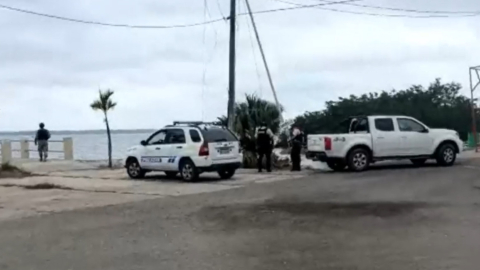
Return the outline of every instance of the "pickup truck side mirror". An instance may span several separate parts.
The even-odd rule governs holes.
[[[429,133],[429,130],[427,129],[423,129],[425,130],[420,131],[420,133]]]
[[[139,143],[143,146],[146,146],[147,144],[145,140],[143,140]]]

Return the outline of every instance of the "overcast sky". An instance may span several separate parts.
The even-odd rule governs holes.
[[[158,128],[175,120],[213,120],[226,113],[228,78],[228,23],[223,21],[205,26],[171,29],[130,29],[103,27],[66,22],[0,9],[0,131],[33,130],[41,120],[52,130],[104,129],[101,114],[92,111],[88,105],[97,97],[99,88],[114,90],[118,107],[110,113],[112,128]],[[376,91],[405,88],[413,84],[427,85],[437,77],[462,83],[464,94],[468,94],[468,66],[480,65],[480,17],[427,19],[375,17],[340,13],[313,8],[256,15],[257,24],[280,101],[286,108],[285,117],[290,118],[303,112],[323,109],[325,101],[348,95]],[[167,25],[200,22],[205,19],[203,1],[199,0],[80,0],[70,1],[48,0],[0,0],[0,4],[46,13],[81,19],[114,23],[150,25]],[[260,97],[274,101],[256,44],[247,22],[248,16],[238,18],[237,36],[237,100],[243,100],[246,93],[257,93]],[[424,10],[480,10],[476,0],[365,0],[358,3]],[[227,16],[229,11],[229,0],[207,0],[211,18]],[[292,6],[272,0],[250,0],[253,10],[271,9]],[[352,11],[400,14],[390,11],[336,5],[335,8]],[[288,0],[295,3],[312,4],[317,0]],[[244,1],[239,0],[239,12],[246,12]]]

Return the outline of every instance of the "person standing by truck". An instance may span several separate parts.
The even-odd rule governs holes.
[[[49,131],[48,130],[43,127],[45,127],[44,123],[40,123],[39,125],[40,129],[37,131],[34,142],[35,142],[35,145],[38,145],[38,150],[41,163],[42,161],[46,161],[48,156],[48,140],[49,140],[51,136]]]
[[[267,126],[265,122],[262,122],[260,126],[256,131],[256,144],[258,157],[257,158],[257,162],[258,172],[262,172],[263,168],[263,157],[266,156],[266,166],[267,172],[271,172],[271,156],[273,149],[273,141],[274,137],[273,133]]]
[[[291,155],[292,167],[291,171],[301,171],[301,151],[303,143],[303,134],[298,127],[294,127],[292,133],[292,138],[290,142],[291,144]]]

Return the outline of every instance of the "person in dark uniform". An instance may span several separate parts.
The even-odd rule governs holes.
[[[35,138],[35,145],[38,145],[38,149],[40,160],[41,161],[46,161],[48,156],[48,140],[49,140],[51,136],[49,131],[48,130],[43,127],[45,127],[44,123],[40,123],[39,125],[40,129],[37,132]]]
[[[301,171],[301,151],[303,143],[303,133],[298,128],[294,127],[292,134],[292,138],[290,142],[291,144],[291,155],[292,167],[291,171]]]
[[[257,161],[258,172],[262,172],[263,162],[263,157],[266,157],[266,168],[268,172],[271,172],[271,156],[273,149],[273,140],[274,136],[271,130],[267,126],[265,122],[262,122],[260,127],[256,130],[256,141],[258,158]]]

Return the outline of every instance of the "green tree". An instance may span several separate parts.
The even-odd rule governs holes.
[[[341,97],[336,101],[330,101],[326,102],[324,110],[313,112],[307,112],[302,115],[295,118],[294,123],[303,128],[306,134],[319,133],[345,132],[349,125],[338,125],[345,119],[351,116],[366,114],[381,114],[408,115],[416,118],[433,128],[447,128],[457,130],[464,140],[470,130],[471,122],[471,111],[470,102],[468,98],[460,94],[461,85],[457,83],[442,83],[440,79],[436,79],[428,88],[418,85],[414,85],[404,90],[392,90],[389,92],[383,91],[379,93],[372,93],[364,94],[360,96],[352,95],[346,98]]]
[[[115,93],[111,90],[109,89],[105,91],[103,91],[99,90],[99,96],[97,100],[93,101],[94,102],[90,105],[93,110],[97,111],[101,111],[104,115],[104,121],[106,125],[107,134],[108,140],[108,149],[109,167],[112,168],[112,148],[111,135],[108,118],[108,110],[112,110],[116,107],[117,103],[112,101],[111,97]]]
[[[240,142],[244,152],[244,164],[249,167],[256,163],[256,155],[255,132],[257,127],[264,121],[274,134],[278,134],[281,126],[281,115],[283,108],[278,109],[275,103],[262,99],[253,94],[247,94],[245,102],[240,102],[236,104],[235,109],[234,131],[240,138]],[[225,125],[227,124],[227,116],[218,117],[219,122]]]

